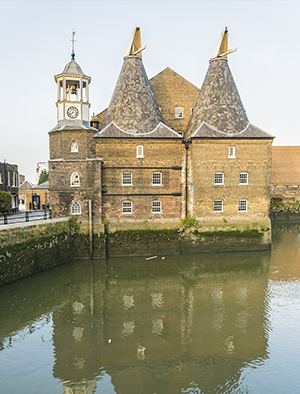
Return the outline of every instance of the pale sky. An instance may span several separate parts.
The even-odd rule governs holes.
[[[90,88],[91,115],[105,109],[108,105],[123,62],[123,57],[134,27],[141,26],[142,44],[147,44],[147,48],[143,53],[143,60],[149,79],[164,69],[169,67],[200,88],[206,73],[209,59],[223,29],[227,25],[229,32],[229,48],[238,47],[238,51],[228,56],[230,67],[249,118],[250,122],[275,136],[274,145],[300,145],[300,130],[298,117],[300,104],[299,94],[300,90],[299,71],[300,62],[299,35],[300,1],[200,1],[162,1],[104,1],[0,1],[0,48],[1,91],[0,98],[1,120],[0,160],[19,165],[19,172],[26,175],[26,179],[36,183],[36,163],[49,160],[48,131],[56,125],[56,86],[54,75],[60,73],[70,60],[72,30],[76,31],[76,60],[86,74],[92,77]]]

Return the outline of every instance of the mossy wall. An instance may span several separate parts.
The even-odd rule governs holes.
[[[0,286],[17,280],[52,267],[61,264],[74,258],[74,239],[75,229],[68,219],[63,220],[49,220],[45,223],[30,225],[19,227],[15,225],[1,228],[0,235]]]
[[[271,246],[271,233],[270,228],[264,227],[253,228],[247,227],[241,229],[229,227],[205,229],[194,226],[188,228],[184,226],[176,229],[170,229],[154,230],[150,229],[117,231],[108,234],[106,247],[107,257],[147,255],[180,254],[199,253],[244,251],[265,250],[269,250]]]

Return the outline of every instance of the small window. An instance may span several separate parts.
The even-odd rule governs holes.
[[[0,183],[2,183],[2,173],[0,173]]]
[[[8,170],[7,175],[7,183],[9,187],[11,185],[10,178],[10,173]]]
[[[122,204],[122,213],[124,214],[128,214],[132,213],[132,202],[130,201],[123,201]]]
[[[137,146],[136,149],[136,157],[138,158],[142,158],[144,157],[143,150],[143,146],[139,145],[141,146]]]
[[[214,177],[214,181],[215,185],[218,184],[224,184],[224,174],[222,173],[215,173]]]
[[[248,184],[248,173],[240,173],[239,176],[239,184]]]
[[[71,186],[80,186],[80,178],[78,173],[76,172],[75,172],[71,175],[71,179],[70,182]]]
[[[235,147],[234,146],[230,146],[229,149],[229,156],[227,157],[231,158],[235,158]]]
[[[122,175],[122,185],[132,185],[132,173],[130,172],[123,172]]]
[[[214,203],[214,212],[223,212],[223,201],[221,200],[215,200]]]
[[[183,118],[183,108],[181,107],[175,107],[175,118]]]
[[[162,206],[161,201],[153,201],[152,204],[152,213],[161,213],[162,211]]]
[[[239,212],[246,212],[247,210],[247,200],[239,200],[238,209]]]
[[[81,207],[79,203],[78,202],[74,202],[71,207],[71,213],[74,214],[81,214]]]
[[[193,115],[194,107],[191,107],[191,115]]]
[[[71,145],[71,152],[77,152],[79,151],[78,144],[76,141],[73,141]]]
[[[152,185],[162,185],[162,174],[158,172],[154,172],[156,173],[152,173]]]

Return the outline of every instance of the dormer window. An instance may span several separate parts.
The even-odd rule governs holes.
[[[76,141],[73,141],[71,145],[71,152],[74,153],[79,151],[78,144]]]
[[[183,107],[175,107],[175,118],[183,118]]]

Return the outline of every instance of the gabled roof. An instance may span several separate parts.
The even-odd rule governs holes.
[[[109,106],[102,126],[103,129],[112,122],[121,129],[128,133],[136,135],[151,132],[163,120],[144,67],[140,53],[135,54],[131,54],[135,47],[132,43],[138,43],[134,36],[130,42],[129,56],[125,56],[123,65]],[[140,30],[136,30],[136,34],[140,34]]]
[[[227,43],[228,35],[227,31],[223,32],[213,55],[214,56],[210,61],[209,67],[202,86],[191,118],[186,133],[186,138],[190,138],[203,122],[218,131],[230,134],[235,133],[239,133],[245,129],[249,122],[248,118],[239,94],[228,64],[227,58]],[[224,50],[226,50],[225,54],[218,54]]]
[[[28,190],[33,187],[35,186],[29,181],[27,180],[25,181],[19,185],[19,189],[24,190]]]
[[[191,108],[195,106],[196,101],[199,94],[200,89],[194,85],[170,68],[168,67],[152,78],[150,81],[151,86],[159,107],[161,108],[161,113],[165,123],[174,130],[182,132],[185,131],[189,121],[191,113]],[[174,112],[175,114],[175,107],[183,107],[183,118],[179,118],[175,119]]]
[[[104,128],[93,136],[96,138],[127,138],[125,139],[132,138],[139,138],[143,139],[145,138],[150,139],[154,138],[167,139],[182,139],[182,136],[162,123],[160,123],[152,130],[148,132],[144,133],[135,134],[129,133],[119,128],[113,121]]]

